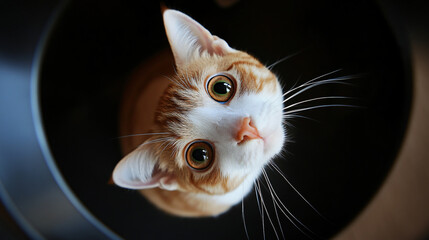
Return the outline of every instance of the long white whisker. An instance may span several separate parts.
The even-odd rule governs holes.
[[[291,96],[287,98],[282,102],[284,103],[303,93],[317,86],[319,86],[325,84],[339,83],[340,84],[347,84],[344,82],[341,81],[343,80],[339,80],[335,78],[333,79],[321,80],[313,83],[302,85],[299,87],[298,88],[304,87],[304,88],[291,95]],[[286,92],[285,96],[287,94]]]
[[[269,213],[264,200],[263,201],[263,197],[260,186],[259,187],[259,193],[261,200],[262,206],[267,215],[269,221],[273,229],[277,239],[279,239],[279,237],[274,224]],[[259,182],[258,183],[259,185]]]
[[[301,101],[287,106],[284,108],[283,109],[285,110],[301,104],[302,104],[319,100],[334,99],[352,99],[351,97],[337,96],[328,96],[326,97],[318,97],[306,100]]]
[[[292,86],[291,89],[290,89],[283,94],[282,97],[286,96],[289,92],[293,91],[298,83],[298,81],[299,81],[301,77],[299,77]]]
[[[272,221],[272,220],[269,213],[263,198],[263,196],[261,190],[260,183],[259,181],[257,182],[258,186],[258,193],[260,197],[261,205],[263,209],[263,213],[264,211],[267,215],[267,217],[272,227],[277,238],[278,240],[279,238],[279,237],[273,222]],[[265,238],[265,230],[264,232],[264,240]]]
[[[146,145],[165,141],[172,139],[172,137],[166,137],[164,138],[158,138],[153,140],[147,141],[140,145],[143,146],[141,145]]]
[[[262,169],[262,172],[266,182],[267,182],[267,185],[270,185],[269,188],[269,192],[271,196],[271,198],[273,202],[273,206],[275,213],[276,217],[280,230],[281,234],[283,239],[286,239],[285,238],[281,222],[279,218],[278,212],[277,209],[278,203],[277,205],[276,200],[273,196],[272,189],[271,191],[272,186],[268,176],[266,173],[265,169]],[[270,187],[271,186],[271,189]]]
[[[303,51],[299,51],[293,54],[291,54],[280,59],[275,62],[267,67],[267,69],[271,70],[273,67],[282,62],[301,53]]]
[[[301,198],[306,204],[310,207],[321,217],[325,220],[330,223],[332,223],[332,222],[321,214],[306,198],[300,193],[286,177],[279,167],[274,162],[270,162],[270,164],[280,175],[288,184]]]
[[[319,108],[336,107],[344,107],[357,108],[361,108],[361,107],[353,105],[341,104],[329,104],[325,105],[321,105],[304,108],[291,110],[290,110],[283,113],[285,115],[292,114],[290,113],[295,113],[299,112],[306,111]]]
[[[273,195],[272,195],[274,199],[277,199],[277,201],[275,201],[275,203],[279,208],[280,210],[289,221],[301,232],[308,237],[312,239],[313,239],[310,235],[305,232],[300,226],[304,227],[306,230],[316,236],[318,235],[316,234],[312,231],[296,217],[292,214],[290,210],[286,207],[278,196],[270,182],[269,187],[272,191]],[[297,224],[297,223],[300,225],[299,227]],[[278,204],[280,203],[281,205]]]
[[[265,231],[264,216],[264,212],[261,207],[260,196],[259,197],[258,192],[260,189],[259,184],[259,180],[257,179],[255,184],[254,185],[256,198],[258,206],[259,211],[261,216],[262,224],[263,235],[263,239],[265,240]]]
[[[284,118],[287,119],[300,118],[309,119],[307,120],[317,121],[317,120],[304,116],[297,114],[287,114],[289,115],[285,115]],[[287,124],[289,124],[288,122]]]
[[[177,85],[181,85],[180,82],[173,78],[166,75],[160,75],[166,78],[171,82]]]
[[[244,198],[243,196],[241,203],[242,207],[242,218],[245,231],[247,239],[250,240],[246,224],[245,216],[244,205]],[[244,186],[242,186],[242,190],[244,193]],[[244,194],[242,195],[244,196]]]
[[[282,95],[284,96],[298,89],[308,85],[319,79],[323,78],[323,77],[331,75],[338,72],[342,70],[343,69],[339,69],[332,71],[309,80],[302,84],[296,87],[293,87],[285,93]],[[296,86],[296,83],[295,84]]]

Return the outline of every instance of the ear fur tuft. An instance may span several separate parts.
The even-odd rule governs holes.
[[[164,172],[159,169],[157,165],[157,159],[154,155],[149,147],[143,145],[138,148],[123,158],[116,166],[113,172],[113,179],[114,183],[122,187],[132,189],[143,189],[159,187],[166,190],[177,190],[177,182],[175,177],[173,174]]]
[[[211,55],[219,55],[221,56],[228,53],[237,51],[228,46],[228,44],[222,39],[211,34],[210,32],[197,22],[188,16],[178,11],[168,9],[163,12],[163,16],[166,33],[176,62],[177,67],[185,65],[196,57],[198,57],[205,52]]]

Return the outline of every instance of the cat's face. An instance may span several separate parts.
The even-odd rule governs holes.
[[[172,82],[160,100],[155,119],[157,127],[154,131],[164,134],[155,135],[123,159],[115,169],[114,180],[118,185],[130,188],[147,188],[158,187],[168,190],[176,190],[213,195],[231,192],[245,182],[253,182],[267,162],[280,152],[284,141],[285,135],[282,123],[283,117],[282,90],[276,76],[252,56],[231,48],[221,39],[212,35],[200,25],[182,13],[170,10],[164,16],[167,34],[174,54],[177,68],[177,75],[172,77]]]
[[[180,188],[195,191],[199,190],[219,194],[235,189],[246,177],[256,175],[272,157],[280,151],[284,140],[284,134],[282,124],[282,96],[281,89],[276,77],[253,57],[241,52],[233,52],[220,57],[207,55],[198,57],[198,63],[192,63],[183,69],[179,69],[178,76],[174,78],[175,83],[170,86],[160,103],[157,115],[158,126],[162,126],[161,132],[169,132],[171,146],[164,149],[167,156],[159,159],[170,171],[179,172],[181,176],[178,180]],[[212,181],[205,181],[206,177]]]

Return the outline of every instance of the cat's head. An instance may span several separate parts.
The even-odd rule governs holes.
[[[153,130],[162,134],[154,135],[122,159],[115,168],[113,178],[117,185],[133,189],[141,189],[158,187],[167,190],[175,190],[213,195],[224,194],[232,191],[245,182],[253,182],[267,162],[281,151],[285,136],[282,122],[283,118],[282,89],[275,75],[257,60],[246,53],[233,49],[223,40],[215,36],[191,18],[178,11],[167,10],[163,13],[167,36],[176,62],[177,75],[172,77],[172,82],[160,100],[155,121],[158,128]]]

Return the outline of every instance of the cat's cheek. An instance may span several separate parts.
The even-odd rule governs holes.
[[[257,139],[258,140],[253,140],[246,143],[246,145],[241,148],[242,152],[241,152],[239,157],[240,157],[242,162],[241,166],[249,171],[250,171],[256,168],[259,168],[265,164],[267,160],[265,156],[264,149],[264,144],[263,140]]]
[[[285,140],[285,136],[283,132],[283,128],[282,130],[276,131],[264,138],[264,153],[267,157],[272,158],[272,157],[280,152],[283,146]]]

